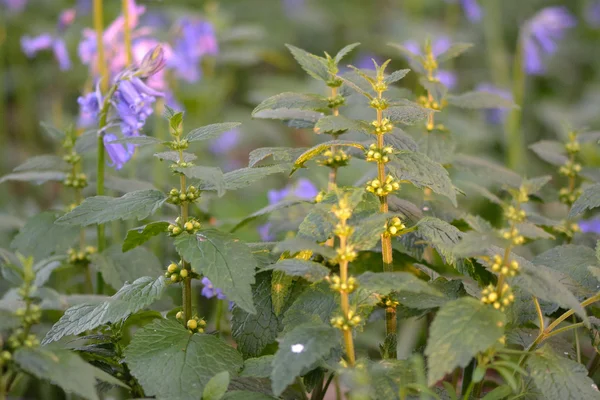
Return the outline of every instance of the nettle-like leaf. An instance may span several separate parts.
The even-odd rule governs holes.
[[[430,80],[425,77],[419,77],[419,81],[424,88],[431,94],[433,98],[437,103],[442,104],[442,102],[446,97],[448,90],[448,88],[439,81],[434,81]]]
[[[357,278],[360,284],[360,288],[365,291],[371,293],[376,293],[384,295],[394,292],[426,293],[432,296],[442,297],[442,294],[437,289],[410,273],[406,272],[382,272],[378,273],[370,272],[365,272]]]
[[[174,162],[178,162],[180,159],[180,155],[178,151],[167,151],[165,152],[154,153],[154,157],[158,157],[161,161],[165,160]],[[183,160],[185,162],[190,162],[196,160],[197,156],[195,154],[184,152],[182,152]]]
[[[253,110],[252,115],[257,118],[273,118],[266,112],[274,110],[292,110],[315,111],[321,113],[328,110],[328,101],[326,97],[314,94],[305,94],[290,92],[285,92],[266,99],[262,102]]]
[[[272,372],[272,364],[274,355],[269,355],[256,358],[249,358],[244,361],[244,367],[239,376],[246,377],[265,378],[269,378]]]
[[[312,322],[318,322],[328,324],[332,316],[333,312],[339,309],[339,305],[327,282],[321,282],[312,285],[303,291],[295,300],[285,312],[283,318],[283,328],[284,332],[288,332],[302,324]]]
[[[448,103],[461,108],[474,109],[490,109],[503,108],[508,109],[517,107],[513,101],[498,94],[484,91],[475,91],[473,92],[469,92],[459,95],[451,95],[447,97]]]
[[[141,220],[153,214],[166,201],[167,197],[163,192],[156,190],[141,190],[128,193],[121,197],[117,198],[105,196],[98,196],[86,198],[81,204],[55,222],[60,225],[71,225],[86,226],[94,224],[102,224],[110,221],[119,220],[136,219]]]
[[[423,217],[417,224],[417,234],[421,237],[430,242],[447,263],[452,264],[456,263],[456,258],[453,249],[459,242],[463,235],[456,227],[440,219],[432,217]]]
[[[564,144],[557,141],[542,140],[531,145],[528,147],[542,159],[550,164],[560,166],[565,164],[568,160]]]
[[[306,149],[304,148],[271,147],[264,148],[259,148],[251,151],[249,155],[249,167],[255,167],[259,162],[263,161],[269,157],[271,157],[275,163],[291,163],[299,157]]]
[[[275,315],[279,317],[282,313],[287,302],[292,292],[294,286],[295,278],[286,274],[282,271],[274,270],[271,279],[271,299]]]
[[[277,203],[269,205],[255,212],[249,216],[240,221],[230,232],[234,232],[249,223],[264,216],[267,216],[272,213],[278,211],[298,205],[303,204],[311,204],[313,203],[305,200],[284,200],[284,201]]]
[[[397,150],[404,150],[417,151],[419,147],[413,138],[409,136],[396,127],[394,130],[384,135],[384,144],[394,147]]]
[[[354,222],[354,230],[348,239],[348,244],[353,246],[356,251],[370,250],[379,242],[381,234],[385,231],[385,227],[387,220],[396,216],[392,214],[376,214],[356,222]]]
[[[92,264],[96,270],[100,271],[105,281],[114,288],[120,288],[127,282],[133,282],[138,276],[159,276],[165,271],[157,257],[151,252],[145,248],[139,247],[124,253],[119,245],[114,245],[100,253],[93,255],[92,260]]]
[[[75,242],[79,234],[77,227],[56,225],[55,222],[59,214],[49,211],[45,211],[29,219],[12,241],[11,247],[20,253],[26,256],[33,256],[34,260],[41,260],[52,254],[64,254]]]
[[[384,82],[389,85],[394,83],[404,78],[410,71],[410,69],[404,69],[400,70],[397,70],[388,75],[384,78]]]
[[[353,147],[362,151],[366,150],[363,144],[357,142],[341,140],[334,140],[319,144],[306,151],[295,160],[294,166],[291,172],[292,175],[298,169],[303,167],[305,163],[329,149],[333,146],[348,147]]]
[[[38,185],[50,181],[63,181],[66,176],[65,172],[59,171],[26,171],[22,172],[17,172],[8,174],[0,177],[0,183],[8,181],[17,181],[30,182]]]
[[[471,43],[466,43],[458,42],[453,44],[452,44],[448,50],[436,57],[439,62],[443,62],[448,61],[455,58],[459,56],[470,49],[474,45]]]
[[[323,256],[331,259],[336,257],[336,251],[330,247],[320,245],[311,240],[303,238],[296,237],[278,243],[273,250],[276,253],[282,253],[287,251],[291,254],[293,254],[304,250],[311,251],[315,253],[323,255]]]
[[[183,233],[175,239],[176,248],[180,255],[198,271],[209,278],[215,287],[221,288],[226,296],[238,306],[250,313],[257,313],[253,303],[251,286],[255,281],[254,275],[257,264],[249,247],[230,234],[225,233],[214,230],[202,230],[194,235]]]
[[[600,398],[600,394],[593,380],[588,376],[588,372],[585,366],[574,361],[558,356],[549,345],[545,345],[530,356],[527,362],[527,368],[529,369],[530,375],[536,387],[542,394],[544,399],[553,400],[567,400],[596,399]]]
[[[276,263],[266,267],[262,270],[270,270],[282,272],[289,276],[303,278],[310,282],[319,282],[329,275],[330,270],[322,264],[310,261],[293,258],[285,259],[280,260]]]
[[[429,158],[443,165],[450,164],[454,161],[456,148],[457,144],[453,137],[446,132],[440,132],[435,130],[433,131],[424,133],[419,135],[416,142],[419,152],[426,154]],[[416,151],[416,149],[408,149],[411,150]]]
[[[338,52],[334,58],[334,61],[336,65],[348,54],[358,46],[362,43],[360,43],[356,42],[345,46]]]
[[[205,334],[190,334],[180,323],[170,320],[158,319],[136,332],[129,345],[125,350],[125,360],[131,371],[143,387],[146,395],[162,398],[171,398],[185,400],[195,400],[200,397],[211,378],[217,374],[226,371],[232,376],[236,376],[243,365],[242,357],[236,350],[228,345],[218,337]]]
[[[133,144],[138,146],[153,145],[168,143],[164,141],[155,137],[147,136],[131,136],[129,137],[125,137],[109,142],[109,144]]]
[[[572,244],[555,247],[535,257],[532,261],[533,264],[545,266],[564,273],[582,286],[593,292],[597,291],[597,281],[593,276],[588,267],[598,265],[595,250],[585,246],[573,245]]]
[[[221,169],[217,167],[195,166],[189,166],[191,167],[179,168],[175,168],[175,171],[182,173],[190,179],[199,179],[200,181],[199,188],[209,187],[213,190],[217,191],[217,195],[220,197],[225,194],[226,184],[224,175]]]
[[[279,165],[274,165],[262,167],[244,168],[232,171],[224,174],[225,186],[226,190],[235,190],[244,188],[249,186],[260,180],[261,180],[270,175],[278,173],[285,173],[289,171],[289,166],[285,164],[277,164]],[[202,186],[201,190],[216,190],[215,186],[207,187]]]
[[[236,341],[238,350],[246,357],[258,357],[266,347],[275,341],[280,329],[280,320],[274,311],[272,303],[271,292],[271,274],[267,273],[262,273],[257,276],[257,282],[252,286],[253,299],[256,309],[256,313],[251,314],[239,307],[234,307],[232,314],[232,336]]]
[[[201,127],[194,129],[187,134],[184,139],[190,142],[200,141],[212,139],[217,137],[224,133],[236,128],[242,124],[238,122],[228,122],[226,123],[221,123],[213,124]]]
[[[457,367],[466,367],[473,357],[478,353],[484,351],[495,344],[504,334],[505,314],[475,299],[467,297],[452,301],[441,307],[431,325],[429,337],[425,351],[428,361],[429,370],[428,377],[428,384],[433,385]]]
[[[482,158],[477,157],[464,154],[457,154],[452,165],[457,169],[469,171],[475,175],[487,180],[489,182],[493,182],[517,188],[519,187],[522,181],[521,177],[516,173],[503,166]]]
[[[295,380],[305,368],[309,367],[319,360],[328,356],[333,348],[339,345],[341,337],[338,330],[327,324],[319,323],[307,323],[298,326],[286,334],[281,341],[272,363],[273,369],[271,375],[273,393],[278,396]]]
[[[369,127],[367,123],[362,121],[353,120],[349,118],[339,115],[333,116],[326,116],[320,119],[314,126],[314,132],[318,134],[324,133],[327,134],[339,135],[348,131],[356,131],[368,133]]]
[[[51,139],[57,142],[61,142],[65,139],[66,135],[67,134],[63,131],[57,128],[49,123],[41,121],[40,125],[45,134]]]
[[[142,277],[124,286],[114,295],[108,301],[97,304],[85,303],[77,305],[66,310],[64,314],[46,335],[42,343],[46,344],[58,340],[67,335],[76,335],[108,323],[114,323],[122,321],[132,314],[148,306],[161,297],[166,287],[165,277],[154,278],[150,277]]]
[[[303,69],[312,77],[318,80],[327,81],[330,79],[330,74],[325,59],[312,54],[304,50],[288,44],[286,46]],[[344,54],[339,57],[341,58]]]
[[[13,169],[13,172],[34,171],[67,171],[70,169],[70,165],[64,161],[61,157],[53,155],[42,155],[30,158],[18,166]]]
[[[389,118],[393,123],[399,123],[407,125],[413,125],[419,122],[421,122],[428,118],[428,117],[434,110],[418,106],[406,105],[401,105],[387,108],[383,114],[385,118]]]
[[[581,196],[576,200],[571,209],[568,216],[569,218],[573,218],[582,213],[586,210],[595,208],[600,206],[600,184],[595,184],[585,188]]]
[[[424,154],[416,152],[406,151],[401,151],[395,154],[388,166],[389,170],[397,179],[409,181],[419,188],[429,188],[434,192],[447,197],[456,207],[456,190],[453,185],[446,170],[439,164],[430,159]]]
[[[128,231],[122,246],[122,251],[126,252],[135,248],[143,244],[149,240],[153,237],[168,231],[169,222],[161,221],[156,222],[152,222],[146,225],[137,228],[131,229]]]
[[[97,380],[103,381],[113,385],[128,387],[117,379],[100,369],[95,367],[81,359],[78,355],[68,350],[39,348],[21,348],[15,352],[14,359],[18,366],[26,372],[40,379],[48,381],[62,388],[65,392],[74,394],[88,400],[97,400],[99,397],[96,388]]]

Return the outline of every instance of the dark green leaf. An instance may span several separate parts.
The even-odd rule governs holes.
[[[283,321],[284,332],[288,332],[298,326],[305,323],[312,322],[320,322],[328,325],[334,311],[339,310],[339,306],[334,295],[327,282],[320,282],[309,287],[301,293],[286,311],[285,310]]]
[[[456,263],[456,259],[453,252],[453,249],[459,241],[463,234],[455,227],[442,220],[432,217],[424,217],[417,223],[417,234],[431,243],[445,260],[450,264]]]
[[[315,253],[320,254],[326,257],[331,259],[336,257],[335,251],[330,247],[322,246],[318,244],[313,241],[307,239],[295,238],[291,238],[277,244],[273,251],[277,253],[281,253],[287,251],[292,254],[305,250],[313,251]]]
[[[223,398],[223,400],[277,400],[276,398],[263,393],[257,392],[238,390],[227,392]]]
[[[92,263],[95,269],[101,272],[104,279],[109,285],[116,289],[121,288],[125,283],[134,281],[137,277],[144,276],[159,276],[165,271],[157,257],[151,252],[143,247],[139,247],[124,253],[119,245],[113,245],[101,253],[95,254],[92,258]]]
[[[284,272],[287,276],[301,277],[310,282],[319,282],[329,275],[329,269],[321,264],[315,262],[299,259],[291,258],[293,259],[283,259],[272,265],[265,268],[265,270],[271,270]]]
[[[244,377],[269,378],[272,372],[272,363],[274,356],[272,355],[268,355],[258,358],[250,358],[244,361],[244,369],[241,371],[240,376]]]
[[[385,231],[385,227],[387,220],[393,217],[395,215],[385,214],[377,214],[361,220],[355,224],[354,230],[348,239],[348,243],[353,246],[356,251],[370,250],[376,246],[380,239],[381,234]]]
[[[180,172],[192,179],[199,179],[201,182],[200,187],[208,187],[212,190],[216,190],[219,197],[223,196],[225,193],[225,187],[226,185],[224,175],[221,169],[217,167],[195,166],[183,168],[175,168],[175,171]]]
[[[327,81],[330,79],[330,74],[327,67],[325,60],[292,45],[286,44],[286,46],[290,51],[295,59],[308,74],[312,77],[318,80]]]
[[[230,122],[224,123],[213,124],[197,128],[191,131],[185,136],[185,140],[191,142],[212,139],[217,137],[222,134],[235,128],[241,125],[241,123],[235,122]]]
[[[316,124],[313,131],[318,134],[324,133],[327,134],[332,134],[336,135],[344,133],[348,131],[355,131],[368,132],[369,126],[363,122],[350,119],[340,115],[334,116],[326,116],[320,119]]]
[[[122,246],[122,251],[126,252],[135,248],[141,245],[149,240],[153,237],[167,231],[170,222],[158,221],[156,222],[152,222],[146,225],[136,228],[132,229],[128,231],[125,239]]]
[[[600,206],[600,184],[595,184],[590,186],[587,186],[581,196],[576,200],[571,209],[568,216],[569,218],[573,218],[582,213],[586,210],[595,208]]]

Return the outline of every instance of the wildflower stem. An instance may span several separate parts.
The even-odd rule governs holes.
[[[539,321],[540,334],[541,333],[543,332],[545,328],[543,312],[542,312],[538,299],[534,296],[533,295],[533,300],[536,310]]]
[[[485,8],[484,17],[485,20],[483,24],[485,40],[487,49],[488,61],[492,76],[492,80],[495,85],[501,87],[507,87],[510,83],[509,65],[507,61],[505,46],[503,39],[501,10],[502,11],[501,3],[493,0],[489,0],[483,3]]]
[[[130,21],[129,4],[129,0],[122,0],[122,9],[124,20],[124,39],[126,58],[126,67],[129,67],[132,63],[132,49],[131,30]]]
[[[328,184],[328,191],[334,190],[337,186],[337,166],[330,169]],[[338,87],[331,87],[331,98],[336,98],[338,91]],[[334,107],[332,111],[333,116],[339,116],[339,107]],[[331,146],[331,151],[334,156],[337,150],[337,146]]]
[[[182,268],[187,269],[188,271],[188,277],[183,278],[182,287],[183,309],[184,315],[184,326],[192,316],[192,303],[191,270],[190,265],[182,259]],[[180,211],[181,224],[185,224],[188,220],[189,216],[189,210],[188,201],[181,202]],[[180,174],[180,193],[187,193],[186,178],[184,174]],[[184,155],[180,145],[179,148],[179,163],[184,162]],[[180,133],[177,136],[177,142],[180,143]],[[182,130],[182,127],[178,128]]]
[[[353,338],[351,329],[343,330],[346,353],[348,360],[348,364],[353,367],[355,363],[355,356]],[[349,301],[349,296],[347,291],[343,290],[340,292],[341,298],[341,306],[342,312],[345,317],[349,315],[350,308]],[[342,283],[347,283],[348,279],[348,260],[340,260],[340,278]],[[340,242],[340,247],[342,254],[346,254],[347,243],[347,239],[345,235],[339,236]],[[341,225],[345,227],[345,219]]]
[[[97,68],[101,79],[100,84],[101,89],[103,92],[108,89],[109,79],[108,69],[105,60],[103,36],[104,27],[103,4],[103,0],[93,0],[93,12],[94,28],[96,33],[97,47]]]
[[[517,45],[513,68],[513,97],[516,107],[511,111],[505,128],[505,132],[507,151],[507,158],[508,166],[513,169],[519,171],[523,169],[524,153],[524,142],[521,133],[521,123],[522,111],[526,78],[523,66],[522,37],[520,34]]]

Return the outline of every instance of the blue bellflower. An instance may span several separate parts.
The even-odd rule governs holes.
[[[156,97],[162,97],[162,93],[155,90],[146,85],[140,78],[133,77],[127,80],[122,80],[119,84],[113,99],[116,111],[121,123],[121,127],[122,133],[126,136],[138,136],[140,130],[144,125],[148,117],[152,114],[154,109],[152,105],[155,101]]]
[[[188,18],[182,18],[179,23],[179,35],[175,41],[173,48],[174,53],[169,62],[169,66],[174,70],[178,77],[188,82],[197,82],[201,77],[200,61],[206,55],[216,55],[218,52],[218,45],[213,25],[209,22],[200,20],[195,20]]]
[[[527,22],[524,28],[522,40],[524,63],[525,70],[528,74],[535,75],[540,75],[545,72],[544,57],[555,54],[558,48],[558,43],[564,36],[566,31],[576,25],[576,20],[564,7],[556,6],[554,7],[546,7],[539,12]]]

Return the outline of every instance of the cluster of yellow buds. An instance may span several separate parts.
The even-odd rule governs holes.
[[[581,173],[582,168],[581,164],[574,162],[573,162],[569,160],[563,165],[559,168],[559,174],[569,177],[575,177],[577,176],[580,171]]]
[[[175,188],[171,189],[169,193],[169,197],[167,201],[172,204],[178,205],[187,202],[193,202],[200,197],[200,193],[199,189],[194,186],[189,186],[184,194],[180,190]]]
[[[494,308],[499,310],[504,311],[506,306],[510,305],[516,299],[510,287],[506,282],[498,292],[492,284],[488,286],[482,290],[482,296],[481,301],[485,304],[491,304]]]
[[[190,333],[203,333],[206,325],[206,322],[202,319],[197,316],[194,316],[186,322],[186,327]],[[184,316],[182,311],[180,311],[176,314],[176,318],[179,320],[183,320]]]
[[[382,118],[381,122],[377,121],[376,120],[372,122],[372,126],[375,128],[373,132],[374,134],[378,135],[387,133],[392,131],[394,127],[394,126],[391,121],[387,118]]]
[[[395,236],[397,235],[406,228],[406,227],[399,217],[393,217],[392,219],[386,222],[384,235],[389,236]]]
[[[338,203],[331,208],[331,212],[335,215],[337,219],[344,222],[348,220],[352,215],[352,210],[350,207],[346,198],[341,198]]]
[[[2,350],[4,351],[0,351],[0,369],[6,364],[10,362],[12,360],[12,356],[11,352],[7,350]]]
[[[507,240],[511,240],[513,245],[522,245],[525,241],[525,237],[521,235],[520,234],[517,228],[513,228],[509,229],[503,230],[502,234],[502,238],[503,238]]]
[[[521,203],[525,203],[529,201],[529,193],[526,187],[522,186],[521,186],[518,191],[514,196],[516,202]]]
[[[326,277],[326,280],[330,282],[330,288],[335,291],[341,292],[350,293],[354,292],[358,286],[358,282],[357,282],[356,278],[352,277],[353,276],[347,278],[346,282],[342,282],[340,276],[335,274],[330,277]]]
[[[39,323],[41,319],[42,314],[41,309],[39,305],[34,304],[29,306],[29,309],[23,308],[19,308],[15,311],[15,315],[22,320],[24,325],[31,325]]]
[[[339,149],[334,151],[328,150],[322,154],[323,158],[317,162],[319,165],[326,166],[332,168],[336,168],[345,166],[348,164],[350,157],[344,150]]]
[[[175,224],[170,224],[168,227],[168,231],[171,236],[176,236],[180,234],[184,231],[190,233],[194,233],[201,228],[201,223],[195,219],[191,218],[183,224],[180,217],[175,219]]]
[[[184,168],[191,167],[195,165],[193,162],[189,161],[178,161],[178,162],[170,164],[170,168],[172,169],[179,168]],[[181,175],[181,171],[176,173],[180,173]]]
[[[170,279],[171,282],[176,283],[181,281],[189,276],[194,273],[194,272],[182,267],[181,262],[177,263],[172,263],[168,265],[167,270],[165,273],[165,277]]]
[[[87,179],[87,175],[84,173],[73,173],[73,172],[68,174],[63,182],[64,185],[68,187],[78,188],[82,188],[86,187],[88,183]]]
[[[323,202],[322,201],[323,199],[327,193],[324,191],[319,191],[319,192],[315,197],[314,201],[317,203]]]
[[[377,195],[377,196],[382,197],[389,195],[391,193],[400,189],[400,183],[395,180],[391,175],[388,175],[386,179],[383,183],[378,179],[374,179],[367,182],[366,186],[366,190]]]
[[[494,255],[493,262],[491,267],[492,271],[500,274],[504,276],[508,276],[513,277],[519,272],[519,263],[515,260],[505,263],[503,259],[500,255]]]
[[[327,102],[328,100],[328,107],[334,109],[332,108],[337,108],[345,104],[345,97],[342,95],[337,94],[339,95],[328,97]]]
[[[169,145],[169,146],[171,149],[176,151],[183,150],[187,149],[189,147],[189,143],[187,140],[183,139],[184,140],[175,140],[170,142]]]
[[[519,223],[524,221],[526,217],[526,212],[511,205],[505,210],[505,216],[509,221],[513,221],[514,222]]]
[[[383,110],[387,109],[389,105],[388,101],[384,98],[380,98],[376,97],[370,101],[370,106],[375,109],[379,110]]]
[[[22,347],[32,348],[33,347],[39,346],[40,342],[38,338],[33,334],[26,334],[24,328],[17,328],[8,339],[7,343],[10,348],[15,349]]]
[[[569,132],[569,141],[565,145],[566,152],[573,155],[578,153],[579,152],[581,148],[580,144],[577,140],[577,132]]]
[[[72,165],[77,163],[81,160],[81,156],[76,152],[75,151],[71,151],[71,153],[63,156],[63,160],[68,163]]]
[[[362,318],[353,311],[351,309],[346,316],[341,316],[333,317],[330,321],[334,327],[344,331],[347,331],[361,323]]]
[[[385,163],[389,162],[389,155],[394,153],[394,148],[391,146],[386,146],[382,148],[377,148],[376,144],[371,144],[368,151],[366,153],[366,162],[374,162]]]
[[[564,220],[560,226],[554,227],[556,231],[564,234],[568,237],[571,238],[577,233],[581,232],[581,228],[580,227],[577,223],[566,220]]]
[[[91,260],[91,256],[97,252],[97,249],[93,246],[87,246],[82,250],[77,251],[75,248],[71,248],[67,251],[68,261],[70,264],[78,266],[86,266],[90,264]]]
[[[335,227],[333,232],[336,236],[341,237],[348,237],[353,233],[354,229],[354,228],[346,224],[337,223]]]
[[[422,105],[423,107],[428,108],[435,110],[440,110],[445,106],[446,106],[448,101],[444,100],[441,104],[432,98],[428,96],[420,96],[418,100],[418,103]]]
[[[559,198],[560,202],[565,203],[563,204],[571,205],[581,196],[582,192],[583,191],[579,188],[576,189],[571,191],[569,188],[565,187],[566,188],[561,188],[559,191]]]
[[[400,303],[391,297],[387,296],[382,296],[380,302],[377,304],[381,307],[386,308],[396,308],[399,304]]]
[[[339,78],[336,76],[334,76],[326,82],[327,86],[330,87],[339,87],[343,84],[343,80]]]
[[[347,245],[345,249],[343,248],[339,248],[336,250],[337,254],[337,260],[342,261],[346,261],[351,262],[355,260],[358,254],[357,253],[354,249],[354,247],[350,245]]]
[[[431,50],[429,51],[428,51],[426,56],[423,61],[423,66],[425,70],[429,72],[428,76],[428,80],[437,82],[440,80],[432,73],[438,69],[438,64],[436,59],[435,56]]]

